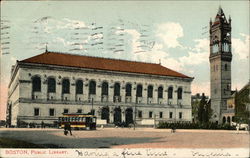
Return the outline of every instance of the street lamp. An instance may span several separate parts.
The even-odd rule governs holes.
[[[136,109],[137,99],[136,97],[136,101],[134,105],[134,122],[133,120],[134,124],[134,129],[135,131],[136,118]]]

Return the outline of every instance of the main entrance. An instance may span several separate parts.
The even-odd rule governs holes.
[[[106,120],[107,120],[107,123],[109,123],[109,108],[107,107],[103,107],[101,113],[101,119]]]
[[[125,113],[126,115],[125,116],[126,124],[130,124],[133,123],[133,112],[132,108],[127,108],[129,109],[126,109]]]
[[[122,123],[121,122],[121,108],[120,107],[116,107],[114,110],[114,124]]]

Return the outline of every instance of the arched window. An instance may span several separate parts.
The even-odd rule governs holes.
[[[96,82],[92,80],[91,82],[90,80],[89,87],[89,94],[96,94]]]
[[[77,80],[76,83],[76,94],[83,94],[83,81],[81,80]]]
[[[136,93],[136,97],[142,97],[142,85],[137,85]]]
[[[223,120],[223,124],[227,123],[226,122],[226,117],[224,115]]]
[[[228,115],[227,119],[227,123],[230,123],[231,121],[230,117]]]
[[[56,91],[56,82],[54,78],[48,78],[48,92],[51,93],[55,93]]]
[[[120,84],[119,83],[115,83],[114,88],[114,96],[120,96]]]
[[[182,99],[182,88],[178,88],[177,93],[177,97],[178,99]]]
[[[160,86],[158,89],[158,98],[163,98],[163,87]]]
[[[62,93],[65,94],[66,93],[70,93],[70,84],[69,79],[63,79],[62,84]]]
[[[153,98],[153,86],[151,85],[149,85],[148,88],[147,92],[148,90],[148,96],[146,97],[150,98]]]
[[[129,83],[127,84],[126,85],[126,96],[131,96],[131,91],[132,87],[130,83]]]
[[[169,87],[168,90],[168,99],[172,99],[173,97],[173,87]]]
[[[102,95],[108,95],[108,83],[107,82],[103,82],[102,85]]]
[[[32,91],[35,92],[40,92],[41,90],[41,81],[40,77],[36,76],[32,78]]]

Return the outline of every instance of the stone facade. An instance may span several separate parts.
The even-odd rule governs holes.
[[[214,122],[222,123],[222,119],[223,113],[227,113],[227,99],[231,97],[231,63],[232,59],[231,46],[231,17],[228,22],[226,18],[221,7],[219,10],[217,14],[214,22],[210,21],[210,58],[209,56],[210,64],[210,81],[211,107],[214,113],[211,120]]]
[[[190,122],[192,120],[191,111],[191,86],[192,78],[186,78],[135,73],[104,70],[61,66],[32,63],[18,62],[13,70],[11,80],[9,87],[7,116],[7,120],[12,125],[16,126],[18,121],[41,123],[41,121],[51,124],[66,112],[71,113],[88,113],[93,110],[98,119],[96,123],[100,124],[113,123],[122,121],[132,123],[135,118],[137,124],[146,124],[151,125],[160,121],[186,121]],[[149,95],[149,86],[152,86],[152,96]],[[131,85],[131,93],[129,94],[129,85]],[[172,97],[167,93],[171,93],[172,88]]]

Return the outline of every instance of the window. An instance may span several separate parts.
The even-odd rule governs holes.
[[[153,112],[151,110],[149,113],[149,118],[152,118]]]
[[[55,110],[53,109],[49,109],[49,116],[54,116]]]
[[[182,119],[182,112],[179,112],[179,119]]]
[[[107,82],[103,82],[102,85],[102,95],[108,95],[108,83]]]
[[[115,83],[114,88],[114,96],[120,96],[120,84],[119,83]]]
[[[131,91],[132,87],[131,84],[126,84],[126,96],[131,96]]]
[[[77,112],[78,113],[82,113],[82,109],[78,109]]]
[[[35,92],[40,92],[41,90],[41,81],[40,77],[36,76],[32,78],[32,91]]]
[[[68,113],[70,111],[68,109],[64,109],[64,112],[62,113]]]
[[[39,109],[40,108],[34,108],[34,116],[39,116],[39,111],[40,113]]]
[[[228,67],[227,69],[227,64],[225,64],[225,71],[227,71]]]
[[[142,97],[142,85],[137,85],[136,93],[136,97]]]
[[[160,86],[158,89],[158,98],[163,98],[163,88]]]
[[[154,86],[150,85],[148,87],[148,91],[147,89],[148,93],[148,98],[153,98],[153,87]]]
[[[169,118],[171,118],[172,120],[173,116],[173,112],[170,112],[169,114]]]
[[[172,99],[173,97],[173,87],[169,87],[168,90],[168,99]]]
[[[65,94],[66,93],[70,93],[70,84],[69,79],[63,79],[62,84],[62,93]]]
[[[177,93],[177,97],[178,99],[182,99],[182,88],[178,88]]]
[[[48,92],[51,93],[55,93],[56,91],[56,82],[54,78],[49,78],[48,81]]]
[[[81,80],[77,80],[76,83],[76,94],[83,94],[83,81]]]
[[[89,94],[96,94],[96,82],[94,81],[90,81],[89,86]]]
[[[159,115],[160,118],[163,118],[163,112],[160,112]]]
[[[95,115],[95,110],[93,108],[91,111],[92,116],[93,115]]]
[[[138,111],[138,117],[141,118],[142,118],[142,111]]]

